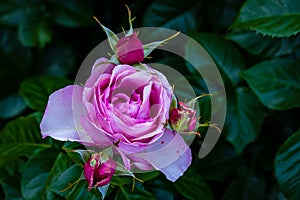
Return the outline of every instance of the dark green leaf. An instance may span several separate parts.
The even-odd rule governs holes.
[[[2,28],[0,34],[0,48],[6,57],[6,59],[10,60],[18,69],[22,71],[26,69],[31,65],[33,57],[32,51],[28,48],[26,48],[20,44],[20,43],[17,38],[17,34],[9,29],[6,29]],[[13,66],[5,66],[10,68]],[[16,71],[12,71],[15,72],[16,74]]]
[[[265,61],[257,64],[244,72],[243,76],[261,102],[270,109],[281,110],[287,109],[295,107],[300,106],[300,73],[296,73],[295,71],[298,67],[298,63],[292,60],[286,59],[275,59],[271,60]]]
[[[69,44],[62,41],[58,42],[53,42],[46,47],[40,57],[39,67],[35,70],[40,74],[42,73],[51,76],[65,76],[71,73],[74,68],[75,61],[75,57],[74,52],[72,48]]]
[[[91,3],[84,1],[79,0],[69,1],[50,0],[48,1],[52,4],[51,5],[50,9],[53,14],[54,19],[53,19],[57,24],[68,27],[77,27],[82,26],[91,25],[93,21],[92,16],[93,16]]]
[[[299,130],[291,136],[280,148],[276,155],[275,162],[275,174],[281,189],[285,196],[290,200],[295,200],[299,199],[300,193],[300,130]]]
[[[50,193],[49,187],[50,188],[52,184],[57,184],[57,180],[61,175],[63,173],[71,167],[73,163],[71,159],[68,158],[68,156],[62,153],[59,153],[50,171],[49,172],[45,186],[45,194]],[[77,175],[81,173],[73,173],[75,174],[71,174],[75,177],[77,177],[79,176]],[[66,183],[68,183],[67,181]],[[82,169],[81,170],[82,172]]]
[[[82,174],[83,170],[79,165],[73,165],[67,169],[54,179],[53,180],[50,185],[50,189],[61,196],[65,197],[65,196],[69,194],[70,191],[72,191],[72,188],[75,187],[75,184],[74,183],[78,180]],[[69,189],[68,188],[68,187],[73,184],[74,184],[74,186]]]
[[[202,33],[198,34],[192,34],[193,38],[202,45],[212,58],[216,64],[225,74],[229,79],[233,85],[237,85],[239,81],[239,72],[243,69],[245,65],[242,54],[240,52],[237,47],[220,37],[219,36],[207,33]],[[187,44],[186,51],[188,60],[193,56],[199,56],[198,52],[194,52]]]
[[[81,200],[85,199],[92,200],[99,200],[101,196],[100,192],[96,189],[96,188],[90,191],[88,191],[88,185],[86,181],[87,180],[81,180],[74,186],[66,197],[67,200]]]
[[[50,148],[50,145],[46,144],[26,143],[12,143],[10,144],[1,144],[0,147],[0,155],[1,159],[0,162],[0,166],[4,166],[10,162],[21,156],[29,156],[33,154],[38,151],[40,151],[47,148]]]
[[[0,135],[0,144],[8,144],[27,143],[38,143],[42,141],[40,133],[39,125],[34,117],[20,117],[10,122],[1,130]]]
[[[44,111],[48,101],[48,96],[49,98],[50,94],[57,90],[62,88],[72,83],[72,82],[63,78],[53,77],[36,77],[34,78],[28,79],[22,83],[20,90],[20,94],[24,97],[26,104],[31,108],[35,110],[42,111]]]
[[[71,142],[67,141],[69,142],[65,142],[62,148],[64,150],[65,150],[68,155],[75,163],[80,165],[84,165],[86,161],[90,158],[91,153],[85,152],[87,153],[83,155],[83,153],[87,150],[84,150],[84,146],[76,142]]]
[[[145,186],[150,193],[154,194],[154,195],[157,200],[161,199],[168,200],[174,200],[175,198],[175,188],[173,183],[164,179],[164,181],[158,179],[154,179],[151,181],[147,182]]]
[[[131,183],[132,183],[133,179],[132,177],[124,176],[113,176],[111,180],[111,184],[114,185],[120,186],[125,185]]]
[[[24,47],[19,43],[15,32],[9,30],[1,26],[0,37],[0,91],[1,89],[0,99],[4,98],[17,92],[20,83],[24,77],[26,69],[30,66],[32,59],[32,54],[30,50]]]
[[[19,189],[16,185],[11,185],[7,183],[2,183],[2,185],[4,192],[5,198],[11,200],[23,200],[22,195]]]
[[[21,18],[21,21],[18,30],[18,36],[21,42],[24,46],[33,47],[33,46],[44,47],[47,43],[51,41],[52,33],[48,26],[46,19],[41,18],[38,13],[34,13],[32,10],[33,14],[25,16]]]
[[[266,35],[281,37],[285,37],[290,36],[296,34],[300,31],[300,1],[286,0],[277,1],[271,0],[247,0],[241,9],[238,16],[236,20],[232,26],[232,28],[244,28],[256,31]]]
[[[200,16],[199,13],[202,3],[201,1],[190,0],[186,1],[161,0],[157,0],[150,5],[145,13],[144,18],[143,25],[151,27],[161,27],[168,28],[184,32],[185,34],[189,30],[196,30],[199,25],[200,20],[199,19]]]
[[[220,182],[225,180],[230,176],[238,169],[241,164],[241,159],[238,155],[235,150],[231,145],[226,142],[221,140],[217,144],[207,156],[202,159],[195,159],[193,164],[192,167],[195,166],[195,167],[203,179],[208,180],[220,181]],[[220,166],[222,166],[222,170],[220,170]]]
[[[269,36],[263,36],[262,34],[256,33],[253,31],[233,31],[226,36],[226,38],[232,40],[249,53],[253,55],[258,55],[265,58],[270,57],[276,57],[286,55],[291,53],[296,49],[300,47],[300,35],[294,36],[292,36],[288,38],[273,38]]]
[[[116,195],[115,199],[118,200],[145,200],[143,199],[151,200],[155,200],[155,197],[149,192],[143,189],[138,188],[134,188],[134,192],[133,190],[132,192],[130,187],[120,186],[120,187]]]
[[[67,150],[66,148],[66,151],[69,157],[76,163],[80,165],[84,165],[86,163],[93,153],[95,153],[94,151],[84,150],[79,149],[75,150]]]
[[[21,113],[26,109],[26,105],[23,98],[20,95],[16,94],[3,99],[0,99],[0,118],[10,118],[16,116]]]
[[[207,183],[200,178],[200,177],[195,174],[194,176],[189,176],[185,175],[181,177],[180,178],[180,179],[175,182],[175,186],[176,188],[182,196],[183,195],[186,199],[193,200],[200,200],[198,199],[204,200],[208,200],[213,199],[213,194],[211,189],[207,184]]]
[[[265,177],[263,177],[250,172],[242,175],[231,183],[227,189],[223,197],[223,200],[264,200],[266,195],[266,182],[264,178]]]
[[[159,171],[151,171],[153,172],[139,173],[135,174],[137,178],[138,178],[144,181],[145,182],[151,180],[155,178],[160,174]]]
[[[280,200],[286,200],[285,196],[283,194],[280,190],[277,182],[275,179],[275,177],[272,177],[271,182],[272,180],[271,187],[271,188],[268,193],[267,200],[275,200],[273,199]]]
[[[0,6],[0,23],[4,25],[6,25],[15,26],[19,24],[21,18],[22,19],[26,13],[26,11],[32,7],[32,4],[28,4],[28,1],[12,0],[8,1],[1,1]]]
[[[32,157],[26,164],[22,172],[21,187],[22,192],[24,199],[28,199],[32,200],[37,199],[41,199],[45,194],[45,188],[47,181],[49,173],[57,156],[56,152],[52,150],[53,151],[43,151]]]
[[[227,116],[225,124],[226,135],[225,136],[228,141],[234,146],[238,153],[242,152],[245,146],[256,139],[260,131],[261,126],[263,122],[263,117],[262,113],[256,111],[261,111],[262,106],[260,104],[253,93],[249,89],[244,87],[241,87],[236,89],[234,94],[228,93],[228,107]]]

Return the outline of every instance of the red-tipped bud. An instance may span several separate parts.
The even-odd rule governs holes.
[[[193,109],[189,107],[184,103],[183,102],[179,102],[178,108],[173,108],[171,111],[170,120],[170,124],[172,128],[178,132],[183,133],[190,132],[194,132],[195,127],[196,129],[197,122],[196,111]]]
[[[88,190],[90,190],[95,187],[98,187],[103,186],[109,183],[115,171],[116,165],[115,161],[111,159],[108,160],[102,163],[101,160],[101,155],[99,154],[93,154],[90,158],[85,164],[83,168],[84,168],[84,174],[88,183]]]
[[[134,32],[133,34],[122,38],[118,40],[116,47],[116,54],[119,60],[122,64],[132,64],[142,62],[144,58],[144,51],[142,43],[138,38],[136,33]]]

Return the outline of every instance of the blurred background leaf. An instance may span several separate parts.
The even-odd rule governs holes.
[[[236,20],[231,27],[235,29],[244,28],[256,31],[265,35],[275,36],[280,37],[287,37],[299,33],[300,29],[300,25],[298,22],[300,19],[300,3],[292,0],[282,0],[278,1],[270,0],[247,0],[242,7]]]
[[[300,131],[298,131],[292,135],[280,148],[276,155],[275,164],[275,174],[283,193],[284,193],[287,198],[292,200],[297,199],[299,198],[300,194],[300,189],[299,191],[300,183],[300,155],[299,157],[300,151],[299,152],[300,146]]]

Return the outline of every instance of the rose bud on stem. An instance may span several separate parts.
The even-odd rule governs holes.
[[[117,57],[122,64],[132,64],[142,62],[144,58],[144,51],[142,43],[139,39],[138,39],[136,31],[132,34],[119,39],[116,46],[116,53]]]
[[[103,186],[109,183],[115,171],[116,165],[115,161],[111,160],[113,159],[108,159],[107,161],[103,162],[101,160],[101,153],[96,153],[98,154],[93,154],[90,158],[85,164],[83,168],[84,168],[84,174],[88,183],[88,190],[90,191],[92,188],[97,187]]]
[[[177,108],[173,108],[171,111],[170,120],[170,124],[173,130],[174,130],[180,133],[194,133],[200,136],[200,133],[194,131],[196,127],[197,123],[196,110],[193,109],[189,107],[184,103],[183,102],[179,102]]]

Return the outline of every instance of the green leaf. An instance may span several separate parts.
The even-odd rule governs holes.
[[[24,111],[27,108],[24,100],[20,95],[16,94],[7,97],[3,99],[0,99],[0,118],[4,118],[5,119],[13,117],[18,115]]]
[[[6,57],[5,59],[7,59],[11,61],[18,69],[22,71],[29,68],[32,64],[33,56],[31,49],[25,47],[18,41],[16,32],[9,29],[5,29],[4,27],[1,28],[0,37],[0,51],[3,52]],[[7,67],[11,68],[13,66],[7,66],[3,65],[3,67]]]
[[[233,41],[246,51],[251,54],[260,56],[264,58],[275,57],[286,55],[291,53],[295,50],[300,47],[300,35],[294,36],[292,36],[288,38],[273,38],[269,36],[263,36],[262,34],[256,33],[253,31],[233,31],[227,35],[226,38]]]
[[[39,16],[39,14],[34,11],[32,11],[33,13],[24,17],[20,18],[22,19],[18,28],[18,36],[21,42],[24,46],[33,47],[33,46],[44,47],[47,43],[51,41],[52,35],[52,33],[48,26],[46,22],[46,20]]]
[[[241,153],[247,144],[248,144],[255,140],[259,134],[261,126],[263,122],[263,115],[256,111],[261,111],[262,107],[258,101],[253,93],[248,89],[244,87],[238,87],[232,94],[228,93],[228,106],[227,117],[225,123],[225,136],[228,141],[233,145],[238,153]]]
[[[247,82],[256,95],[264,105],[271,109],[280,110],[288,109],[300,106],[300,73],[295,73],[295,71],[298,67],[298,62],[288,59],[271,59],[273,60],[264,61],[257,64],[244,72],[243,75],[244,78]]]
[[[0,135],[0,144],[12,144],[23,143],[21,144],[28,143],[39,143],[42,141],[39,126],[35,118],[33,117],[20,117],[16,119],[7,123],[5,127],[1,130]]]
[[[228,142],[221,140],[218,143],[207,156],[202,159],[195,159],[193,162],[192,167],[197,166],[194,168],[196,168],[202,178],[206,180],[210,180],[217,181],[221,182],[225,180],[229,177],[240,167],[241,163],[241,157],[239,157],[235,150]],[[222,170],[220,170],[220,166],[222,166]]]
[[[47,182],[48,176],[49,173],[57,156],[57,152],[53,151],[43,151],[41,152],[40,152],[29,160],[24,167],[23,172],[22,170],[21,188],[24,199],[28,199],[32,200],[37,199],[41,199],[41,197],[45,195],[45,187]]]
[[[161,199],[168,200],[174,200],[175,198],[175,193],[177,196],[174,185],[172,182],[165,180],[167,179],[162,180],[158,179],[153,179],[153,180],[146,183],[145,186],[149,192],[150,192],[154,195],[157,200]]]
[[[50,194],[49,189],[54,182],[55,185],[57,180],[61,175],[61,174],[71,167],[73,164],[72,160],[69,159],[68,156],[63,153],[59,153],[50,171],[49,172],[45,186],[45,192]],[[74,177],[78,177],[79,172],[78,174],[73,174]],[[82,169],[81,170],[82,172]]]
[[[134,188],[134,192],[133,190],[132,192],[130,187],[120,186],[120,187],[116,195],[115,199],[118,200],[145,200],[143,199],[151,200],[155,200],[155,197],[149,192],[143,189],[138,188]]]
[[[65,76],[69,74],[74,71],[75,60],[76,56],[74,54],[74,50],[68,43],[61,41],[58,42],[52,42],[44,48],[42,53],[39,57],[39,64],[38,62],[39,67],[36,68],[37,73],[41,74],[45,74],[51,76]]]
[[[52,150],[48,151],[43,151],[38,154],[30,159],[26,164],[23,170],[21,184],[22,188],[22,192],[25,199],[57,199],[59,196],[50,189],[52,184],[56,182],[63,172],[68,169],[73,163],[68,157],[68,156],[62,153],[57,154],[53,148]],[[78,174],[73,174],[74,177],[78,177]],[[68,182],[65,183],[68,184]]]
[[[68,187],[76,182],[81,177],[83,170],[80,166],[75,164],[59,174],[51,183],[50,186],[49,186],[52,191],[59,195],[63,197],[66,197],[71,191],[74,186],[75,188],[75,185],[69,189],[68,188]]]
[[[83,165],[88,161],[92,154],[97,153],[91,150],[83,150],[79,149],[75,150],[69,150],[65,149],[69,157],[76,163],[80,165]]]
[[[93,10],[91,3],[85,1],[77,0],[69,1],[49,0],[50,4],[51,4],[50,9],[51,12],[55,22],[56,23],[62,26],[69,27],[73,27],[86,26],[91,25],[93,21],[92,18],[93,14],[92,10]]]
[[[157,0],[151,4],[146,11],[143,21],[143,26],[154,27],[162,27],[180,31],[185,33],[189,30],[195,30],[198,28],[200,20],[199,21],[200,15],[200,9],[202,5],[201,1],[190,0],[184,1],[162,0]]]
[[[51,146],[47,144],[26,143],[25,143],[13,143],[9,144],[1,144],[0,147],[0,155],[1,159],[0,162],[0,166],[4,166],[8,163],[12,161],[21,156],[29,156],[33,154],[38,151],[40,151],[47,148],[50,148]]]
[[[18,187],[15,185],[10,184],[6,183],[2,183],[1,185],[2,185],[4,192],[5,198],[11,200],[22,200],[22,195]]]
[[[137,178],[141,179],[144,183],[145,182],[152,180],[158,176],[160,174],[159,171],[150,171],[152,172],[140,173],[135,174]]]
[[[247,200],[251,200],[255,199],[256,200],[264,200],[266,195],[266,182],[263,176],[257,175],[253,173],[248,172],[248,173],[243,174],[231,183],[227,189],[222,199],[225,200],[242,200],[240,199]]]
[[[33,4],[29,4],[28,1],[12,0],[8,1],[1,1],[0,6],[0,23],[4,25],[15,26],[17,26],[24,15],[26,15],[26,11],[27,11],[31,8]]]
[[[299,199],[300,193],[300,130],[299,130],[291,136],[280,148],[276,155],[275,162],[275,174],[282,192],[283,192],[287,199],[294,200]]]
[[[30,49],[26,48],[20,44],[17,38],[15,31],[12,31],[1,26],[0,37],[0,88],[1,92],[0,97],[2,99],[6,98],[10,95],[15,94],[18,90],[20,82],[24,79],[25,72],[31,64],[32,58],[32,53]]]
[[[87,180],[81,180],[74,186],[66,197],[67,200],[81,200],[85,199],[92,200],[99,200],[101,196],[100,192],[95,188],[94,190],[88,191],[88,185],[86,181]]]
[[[238,29],[247,29],[254,30],[260,33],[267,35],[279,37],[286,37],[297,34],[300,30],[300,1],[286,0],[277,1],[271,0],[247,0],[242,7],[236,20],[233,24],[231,28]]]
[[[72,83],[72,82],[63,78],[53,77],[36,77],[34,78],[28,79],[26,80],[21,84],[20,91],[21,96],[23,96],[27,105],[32,109],[40,111],[44,111],[48,101],[48,96],[49,98],[50,94],[57,90],[62,88]]]
[[[237,85],[240,80],[239,75],[240,71],[244,68],[245,64],[243,60],[243,57],[238,48],[229,42],[220,37],[219,36],[207,33],[194,33],[190,36],[202,45],[212,58],[216,64],[224,73],[229,79],[232,85]],[[198,52],[194,52],[189,46],[189,43],[186,47],[186,53],[188,60],[194,56],[199,56]]]
[[[198,199],[204,200],[208,200],[213,199],[213,194],[211,189],[207,184],[206,182],[202,180],[199,176],[195,175],[193,176],[189,176],[183,175],[185,176],[180,177],[180,179],[175,182],[175,186],[176,188],[182,196],[183,195],[186,199],[193,200],[200,200]]]

